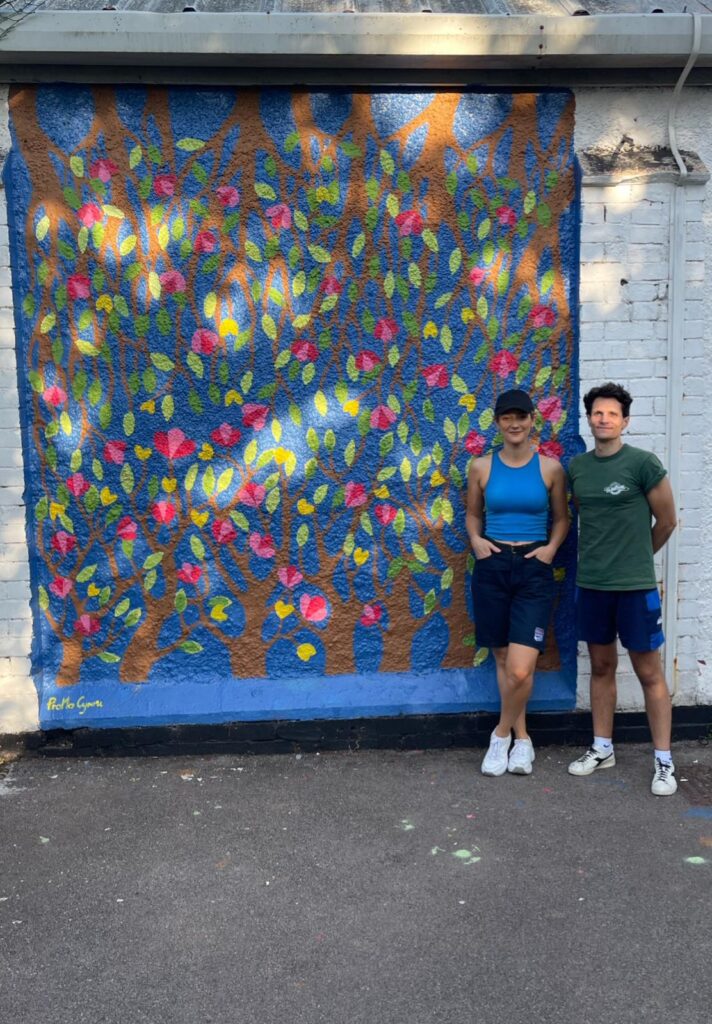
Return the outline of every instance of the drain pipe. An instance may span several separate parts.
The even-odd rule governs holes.
[[[674,185],[670,214],[669,247],[669,275],[667,363],[666,442],[666,464],[675,500],[679,503],[681,473],[680,466],[683,381],[683,349],[685,326],[685,293],[686,261],[685,228],[687,168],[681,156],[677,143],[675,120],[682,88],[700,53],[702,24],[700,14],[691,14],[693,21],[693,34],[690,55],[673,91],[668,117],[668,136],[670,148],[680,173]],[[664,631],[666,639],[664,650],[665,677],[674,697],[678,686],[677,658],[679,557],[679,527],[672,535],[663,551],[663,583]]]

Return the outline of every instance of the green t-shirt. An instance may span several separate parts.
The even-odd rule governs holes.
[[[598,457],[591,451],[573,458],[568,469],[572,492],[578,503],[580,522],[577,579],[578,586],[599,590],[624,590],[653,589],[656,585],[651,537],[652,517],[646,494],[666,476],[666,472],[656,455],[625,444],[616,454],[608,457]]]

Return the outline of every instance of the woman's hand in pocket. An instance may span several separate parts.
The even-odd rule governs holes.
[[[479,537],[472,541],[472,547],[476,560],[479,561],[488,558],[494,553],[500,553],[501,549],[496,546],[493,542],[482,537]]]
[[[551,545],[543,545],[528,553],[524,556],[526,559],[535,558],[545,564],[549,565],[551,564],[556,553],[556,549],[552,548]]]

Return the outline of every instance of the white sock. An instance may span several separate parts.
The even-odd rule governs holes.
[[[612,738],[607,738],[596,736],[593,737],[593,747],[601,753],[608,754],[612,753],[613,747]]]
[[[655,759],[660,761],[666,764],[672,764],[672,758],[670,750],[662,750],[654,749],[654,755]]]

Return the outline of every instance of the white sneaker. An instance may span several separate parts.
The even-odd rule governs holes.
[[[482,774],[488,776],[501,776],[507,771],[508,763],[508,753],[511,741],[511,737],[498,737],[494,731],[491,735],[489,748],[483,760],[481,767]]]
[[[653,795],[660,796],[665,796],[672,795],[678,790],[674,766],[671,762],[664,762],[656,758],[656,766],[651,788]]]
[[[515,774],[528,775],[532,773],[532,764],[535,759],[535,752],[531,740],[527,739],[525,740],[516,740],[512,749],[509,755],[507,770],[511,773]]]
[[[612,767],[616,764],[614,751],[607,755],[600,752],[595,747],[591,746],[584,755],[583,755],[568,765],[568,773],[577,776],[587,776],[600,769]]]

